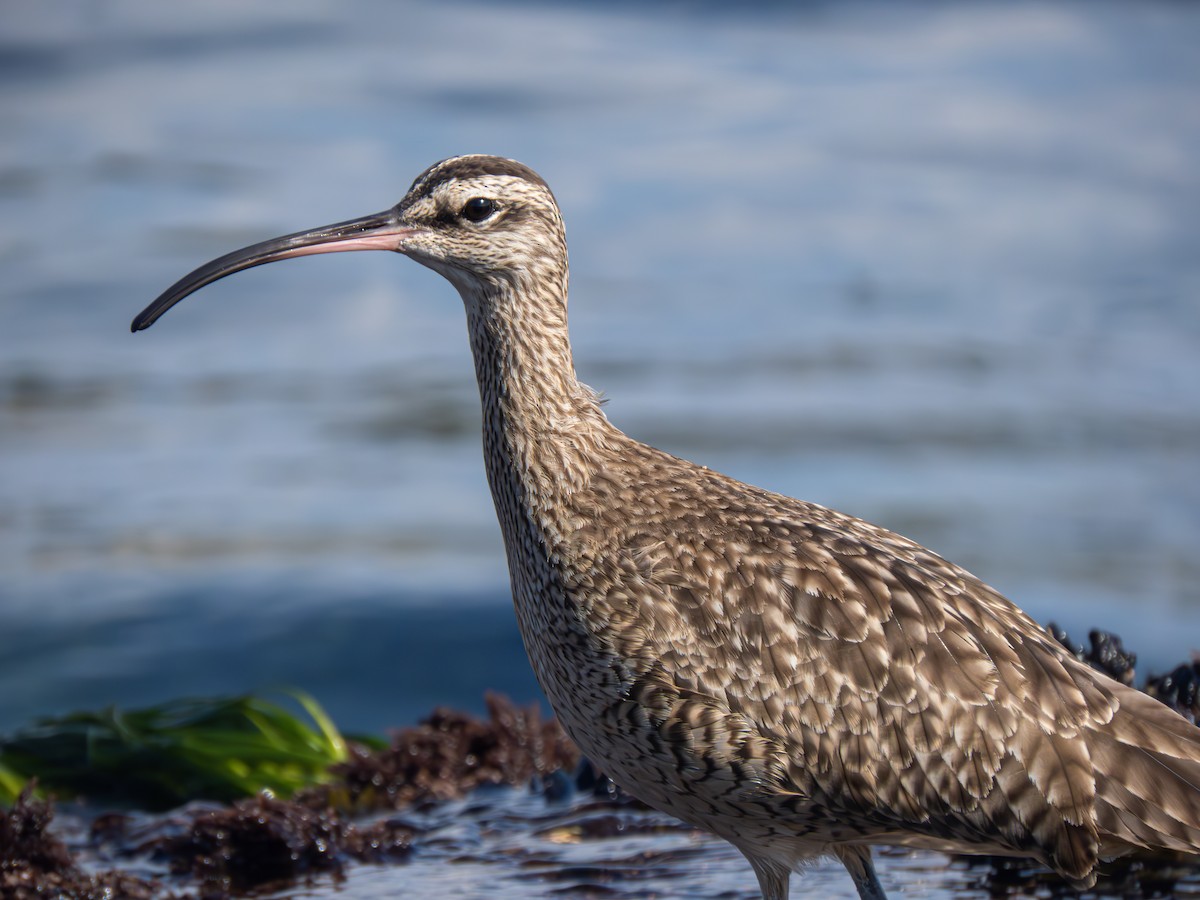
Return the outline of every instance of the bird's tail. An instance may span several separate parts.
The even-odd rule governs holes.
[[[1092,731],[1087,737],[1096,778],[1096,820],[1103,857],[1121,855],[1139,849],[1200,854],[1200,729],[1158,701],[1129,687],[1119,693],[1120,709],[1109,724]]]

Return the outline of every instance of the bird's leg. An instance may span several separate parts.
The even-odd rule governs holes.
[[[834,848],[834,853],[845,866],[852,878],[858,891],[861,900],[886,900],[886,895],[877,877],[872,861],[870,847],[844,845]]]
[[[789,889],[790,869],[766,858],[752,855],[743,851],[752,866],[757,876],[763,900],[787,900]]]

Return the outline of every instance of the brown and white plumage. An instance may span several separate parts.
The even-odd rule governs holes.
[[[786,897],[789,873],[808,857],[833,853],[845,863],[863,897],[883,897],[869,858],[872,843],[1032,857],[1081,885],[1093,883],[1098,860],[1141,849],[1200,853],[1200,731],[1167,708],[1072,659],[1038,624],[977,578],[906,538],[835,511],[749,486],[635,441],[609,424],[593,391],[576,380],[567,330],[567,251],[559,209],[545,181],[520,163],[485,155],[444,160],[422,174],[399,205],[383,213],[254,245],[203,266],[172,287],[133,322],[139,331],[192,291],[236,270],[283,258],[337,250],[384,249],[403,253],[446,276],[463,296],[483,409],[485,465],[506,547],[516,612],[534,670],[566,732],[619,784],[650,804],[729,840],[748,856],[767,900]]]

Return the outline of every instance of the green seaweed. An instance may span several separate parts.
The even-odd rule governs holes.
[[[36,777],[41,792],[80,798],[92,803],[114,803],[152,810],[163,810],[197,798],[225,802],[264,791],[287,798],[299,789],[330,780],[329,767],[348,758],[345,740],[316,700],[301,691],[288,692],[301,711],[295,712],[278,703],[254,695],[180,699],[136,710],[107,709],[41,719],[31,726],[0,740],[0,804],[12,806],[25,783]]]

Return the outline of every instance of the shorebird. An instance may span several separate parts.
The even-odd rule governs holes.
[[[1200,853],[1200,730],[1156,701],[1079,663],[1022,610],[971,574],[907,538],[843,513],[747,485],[634,440],[608,422],[596,393],[576,378],[567,326],[568,252],[560,210],[546,181],[520,162],[470,154],[439,162],[419,176],[401,202],[385,212],[267,241],[222,256],[179,280],[133,320],[138,332],[191,292],[236,271],[281,259],[348,250],[394,250],[442,274],[462,295],[482,405],[484,461],[506,550],[516,616],[535,675],[567,733],[619,785],[652,806],[730,841],[750,861],[765,900],[785,899],[791,873],[816,856],[833,855],[845,864],[862,898],[883,898],[869,848],[883,844],[1033,858],[1082,888],[1094,883],[1100,860],[1142,850]]]

